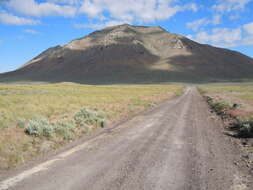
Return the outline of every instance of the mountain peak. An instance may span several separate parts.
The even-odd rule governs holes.
[[[67,47],[66,48],[83,50],[87,48],[91,45],[96,46],[103,46],[107,47],[113,45],[127,44],[130,45],[140,45],[144,47],[154,54],[160,54],[158,55],[165,54],[163,46],[168,46],[165,48],[186,48],[186,46],[183,41],[182,42],[183,37],[178,35],[167,32],[166,30],[158,26],[135,26],[127,24],[124,24],[116,26],[108,27],[104,29],[96,31],[85,37],[72,41],[68,44],[63,47]],[[150,45],[152,44],[158,44],[156,45]]]
[[[155,26],[135,26],[126,24],[109,27],[95,32],[82,38],[76,39],[65,45],[48,49],[16,71],[9,73],[4,76],[16,76],[13,78],[21,78],[33,80],[95,81],[100,80],[108,82],[114,78],[115,82],[126,81],[130,79],[139,80],[148,79],[148,80],[165,82],[172,79],[182,80],[187,78],[187,80],[199,78],[214,79],[252,77],[253,69],[253,60],[250,58],[239,53],[235,53],[229,50],[200,44],[180,35],[167,32],[165,29]]]
[[[92,33],[91,34],[91,35],[99,33],[107,33],[119,31],[124,32],[131,32],[142,33],[159,32],[166,32],[166,30],[159,26],[138,26],[127,24],[121,24],[123,25],[119,25],[107,27],[101,30],[96,31]]]

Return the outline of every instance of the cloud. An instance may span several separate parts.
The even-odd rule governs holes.
[[[81,1],[79,0],[49,0],[49,2],[57,3],[68,4],[72,5],[77,4]]]
[[[223,47],[228,47],[245,46],[249,46],[253,45],[253,22],[251,22],[238,27],[229,29],[230,28],[215,28],[209,31],[200,31],[193,35],[188,35],[187,37],[191,38],[193,40],[197,41],[201,43],[209,43],[216,46]]]
[[[245,33],[245,37],[246,36],[243,40],[243,41],[242,45],[249,46],[253,45],[253,22],[246,24],[243,25],[243,29]]]
[[[123,21],[117,21],[111,20],[113,21],[108,21],[103,23],[99,23],[93,24],[95,23],[87,24],[74,24],[74,27],[77,28],[84,28],[97,29],[95,30],[99,29],[102,29],[108,27],[114,26],[122,24],[123,24],[127,23]]]
[[[221,15],[214,15],[212,20],[212,24],[216,25],[221,24]]]
[[[4,11],[0,11],[0,22],[4,24],[15,25],[34,25],[39,23],[39,21],[38,20],[28,19],[30,18],[19,17],[11,14]]]
[[[39,34],[39,32],[35,30],[29,29],[25,29],[24,31],[25,33],[34,34]]]
[[[149,23],[157,21],[166,20],[170,18],[179,12],[187,11],[191,11],[195,12],[198,10],[198,6],[194,3],[183,3],[178,0],[118,0],[45,0],[41,1],[37,0],[0,0],[3,6],[0,8],[3,9],[8,10],[9,14],[14,14],[27,16],[32,17],[60,16],[67,17],[72,17],[79,16],[83,14],[92,19],[91,22],[101,22],[97,24],[89,24],[83,27],[88,27],[99,28],[102,26],[106,26],[111,23],[117,22],[122,23]],[[75,27],[80,27],[80,24],[75,24]]]
[[[60,5],[49,1],[47,2],[39,3],[34,0],[9,0],[6,4],[6,6],[20,14],[37,17],[48,16],[58,16],[71,17],[75,16],[76,12],[76,8],[74,6],[66,5]]]
[[[204,18],[200,19],[197,20],[192,22],[188,22],[187,25],[187,27],[192,29],[192,30],[196,31],[202,26],[206,26],[207,24],[208,19]]]
[[[253,22],[251,23],[250,23],[243,25],[243,28],[245,31],[246,32],[250,35],[253,35]]]
[[[203,31],[198,32],[193,36],[188,36],[188,37],[201,43],[209,43],[216,46],[223,47],[233,47],[239,44],[242,40],[242,32],[241,28],[230,29],[228,28],[215,28],[210,31],[211,32]]]
[[[201,27],[206,26],[211,24],[213,25],[217,25],[221,23],[221,17],[220,15],[216,15],[211,19],[204,18],[200,19],[199,19],[195,21],[191,22],[189,22],[186,24],[188,28],[190,28],[194,31],[198,31]]]
[[[225,12],[229,12],[237,10],[243,10],[248,3],[252,1],[253,0],[219,0],[219,3],[215,4],[213,7],[216,11],[224,13]]]
[[[168,19],[174,15],[178,12],[187,10],[196,11],[198,7],[193,3],[180,6],[175,4],[176,0],[137,0],[139,1],[133,0],[120,0],[122,1],[116,0],[85,0],[79,10],[79,12],[84,14],[91,18],[104,19],[105,17],[110,18],[114,20],[119,20],[131,22],[135,21],[144,23],[151,22]],[[105,14],[106,12],[109,16]]]

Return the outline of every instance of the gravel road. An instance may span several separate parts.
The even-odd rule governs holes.
[[[0,175],[0,190],[10,189],[21,190],[208,190],[236,190],[253,189],[250,183],[252,176],[248,176],[242,169],[239,169],[235,162],[238,158],[236,150],[230,142],[228,137],[222,133],[222,127],[220,121],[214,120],[209,110],[207,105],[197,91],[195,87],[188,87],[182,96],[164,103],[154,109],[141,114],[115,128],[108,130],[95,137],[57,155],[31,168],[27,168],[23,171],[19,171],[8,176]]]

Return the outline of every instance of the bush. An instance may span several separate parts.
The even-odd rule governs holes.
[[[20,128],[25,128],[25,126],[26,120],[24,119],[18,119],[17,122],[17,126]]]
[[[76,123],[79,127],[87,127],[87,125],[94,126],[94,125],[102,127],[104,127],[106,123],[106,116],[104,112],[92,110],[85,108],[84,108],[79,111],[79,112],[74,115],[74,119]]]
[[[82,127],[82,132],[86,133],[92,130],[93,126],[96,126],[105,127],[106,123],[106,116],[104,112],[101,112],[84,108],[74,115],[74,120],[68,121],[59,121],[55,123],[51,124],[46,118],[38,116],[28,121],[28,122],[25,128],[25,132],[29,135],[33,136],[40,137],[44,136],[49,138],[54,136],[55,135],[62,136],[64,140],[72,140],[74,137],[74,129],[77,127]],[[21,124],[25,126],[25,122],[21,122],[23,123]]]
[[[209,105],[212,105],[213,103],[213,99],[211,97],[207,96],[205,96],[206,100]]]
[[[234,127],[238,129],[238,135],[241,137],[253,137],[253,118],[248,118],[244,119],[237,119],[235,125],[234,123]]]
[[[101,119],[97,122],[99,122],[99,126],[103,128],[106,126],[107,122],[105,119]]]
[[[46,118],[37,116],[33,119],[30,120],[27,125],[25,129],[25,132],[29,135],[41,137],[41,136],[48,137],[52,137],[54,134],[54,128],[49,122]]]
[[[214,110],[219,114],[219,113],[222,114],[226,111],[232,108],[232,106],[227,102],[217,102],[215,103],[214,103],[211,105]]]
[[[66,140],[72,140],[74,137],[73,133],[75,126],[74,122],[72,121],[65,122],[61,121],[58,121],[58,122],[54,124],[54,127],[55,133],[61,136],[63,136],[63,139]]]

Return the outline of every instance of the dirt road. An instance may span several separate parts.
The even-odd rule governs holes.
[[[183,96],[165,103],[151,111],[142,114],[122,124],[115,129],[109,130],[96,137],[58,155],[36,166],[14,174],[10,176],[0,175],[0,190],[8,189],[23,190],[120,190],[205,190],[237,190],[252,189],[250,182],[252,176],[248,176],[234,164],[238,157],[237,152],[222,131],[219,121],[214,121],[211,116],[207,106],[194,87],[189,87]]]

